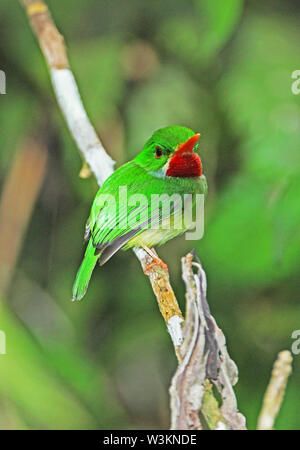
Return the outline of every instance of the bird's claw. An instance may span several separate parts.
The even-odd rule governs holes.
[[[144,274],[147,275],[150,270],[154,267],[159,267],[161,268],[168,273],[169,272],[167,264],[159,258],[157,258],[147,265],[144,270]]]

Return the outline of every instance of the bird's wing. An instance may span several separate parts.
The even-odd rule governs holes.
[[[117,187],[113,189],[114,182],[111,189],[100,189],[98,199],[92,209],[90,225],[90,233],[93,244],[95,248],[95,253],[101,254],[100,259],[100,264],[103,264],[132,238],[146,229],[154,226],[158,227],[161,222],[169,217],[182,208],[182,202],[176,200],[171,203],[169,208],[164,208],[164,197],[154,208],[151,202],[151,194],[155,193],[159,194],[164,191],[163,180],[159,180],[148,174],[144,171],[136,170],[133,179],[131,174],[132,183],[126,175],[119,178]],[[116,191],[120,185],[126,186],[128,202],[121,204],[117,195]],[[106,206],[99,208],[100,201],[103,194],[112,193],[116,205],[107,203]],[[135,194],[142,194],[144,197],[143,201],[134,202]]]
[[[178,207],[182,208],[181,202],[179,206],[175,203],[174,203],[167,214],[164,214],[162,209],[152,210],[151,208],[151,216],[150,213],[150,205],[148,210],[149,214],[149,218],[141,222],[138,226],[134,227],[130,227],[130,220],[127,230],[123,233],[120,234],[114,233],[114,237],[104,243],[100,244],[100,247],[97,246],[95,253],[99,252],[101,255],[99,261],[101,266],[108,261],[113,255],[129,241],[135,236],[139,234],[143,231],[153,226],[159,226],[162,222],[173,214],[174,214]],[[131,211],[138,214],[143,213],[143,209],[138,207]],[[109,238],[109,235],[106,236]]]

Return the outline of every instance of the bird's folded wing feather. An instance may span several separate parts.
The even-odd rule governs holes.
[[[171,202],[169,209],[164,207],[164,197],[153,209],[153,203],[151,203],[151,193],[161,194],[163,191],[163,186],[159,186],[162,180],[153,179],[153,176],[146,174],[143,169],[130,167],[130,179],[124,170],[117,180],[112,179],[113,185],[109,188],[100,189],[98,196],[98,201],[95,200],[90,220],[90,236],[96,249],[96,253],[106,252],[106,254],[111,253],[109,257],[126,244],[132,237],[153,226],[157,226],[163,221],[182,208],[182,202]],[[109,193],[114,196],[115,205],[107,204],[99,209],[99,196]],[[121,205],[120,204],[117,191],[119,186],[127,186],[127,202]],[[143,194],[144,198],[142,200],[133,196],[137,194]],[[134,174],[132,174],[132,169],[135,169]],[[108,247],[110,247],[110,251],[108,253]],[[132,182],[128,181],[133,178]],[[114,185],[118,185],[113,189]]]

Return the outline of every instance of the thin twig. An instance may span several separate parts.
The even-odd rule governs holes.
[[[269,430],[273,429],[274,423],[280,409],[284,396],[288,378],[292,371],[292,362],[293,358],[290,352],[286,350],[279,353],[273,367],[270,381],[264,396],[262,408],[259,416],[257,429],[262,430]]]
[[[106,152],[98,136],[87,115],[80,96],[77,85],[69,64],[63,37],[59,32],[44,1],[30,0],[19,0],[25,8],[33,30],[36,35],[50,71],[51,79],[57,100],[70,131],[83,157],[87,162],[97,181],[100,186],[113,171],[114,162]],[[162,313],[173,342],[177,356],[179,357],[179,348],[182,341],[182,333],[181,329],[182,315],[169,281],[169,276],[167,272],[153,266],[149,271],[148,275]],[[149,261],[148,256],[141,248],[135,252],[143,268],[145,267],[145,261]]]

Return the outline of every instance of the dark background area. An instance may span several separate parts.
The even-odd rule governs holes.
[[[169,125],[185,125],[201,133],[200,151],[209,186],[203,239],[196,243],[178,237],[160,249],[159,254],[169,265],[172,283],[180,303],[184,309],[184,289],[180,271],[180,258],[195,246],[208,277],[208,299],[214,316],[226,335],[229,352],[239,368],[239,380],[236,390],[240,410],[246,415],[248,428],[254,428],[274,360],[279,350],[292,348],[292,331],[300,329],[300,156],[300,97],[291,93],[291,73],[299,68],[299,32],[300,4],[296,1],[252,1],[232,0],[158,1],[50,0],[48,4],[56,23],[66,40],[71,64],[89,115],[110,155],[115,159],[118,166],[137,154],[155,129]],[[0,230],[2,248],[0,252],[0,329],[6,332],[7,355],[0,355],[0,428],[111,428],[167,428],[169,423],[168,385],[176,367],[176,358],[149,284],[132,252],[119,252],[102,268],[96,267],[86,298],[76,305],[70,302],[72,284],[84,250],[83,231],[97,186],[94,178],[78,178],[82,162],[54,99],[45,63],[20,4],[14,0],[0,3],[0,69],[7,73],[7,95],[0,95],[0,184],[2,191]],[[300,356],[295,356],[293,370],[276,428],[299,429],[299,380]],[[36,202],[29,202],[36,184]]]

